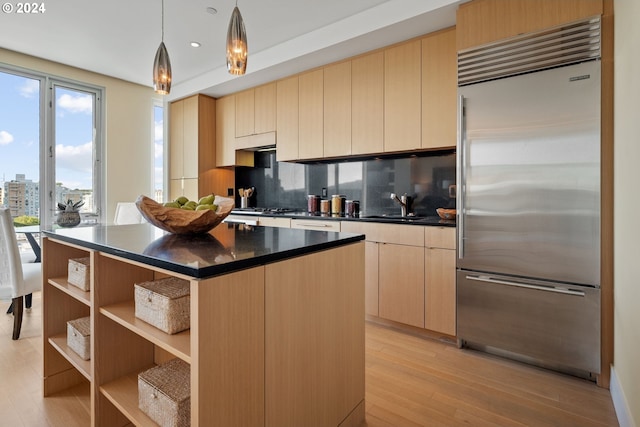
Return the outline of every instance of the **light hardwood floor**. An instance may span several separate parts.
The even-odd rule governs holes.
[[[472,351],[460,350],[450,344],[415,336],[371,323],[366,324],[366,421],[362,427],[459,426],[618,426],[609,391],[602,389],[587,381],[543,370]],[[27,427],[87,427],[89,398],[79,398],[74,391],[43,400],[41,390],[41,337],[40,294],[34,296],[34,309],[25,312],[21,337],[18,341],[11,341],[12,316],[3,314],[9,304],[1,302],[2,318],[0,322],[0,426]]]

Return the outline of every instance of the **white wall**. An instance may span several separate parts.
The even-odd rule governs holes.
[[[615,119],[614,176],[615,199],[614,212],[614,377],[611,391],[622,426],[640,426],[640,272],[637,268],[640,254],[640,135],[638,118],[640,110],[640,26],[637,21],[640,16],[640,3],[636,0],[614,0],[615,34],[614,65],[615,69],[614,112]],[[627,413],[621,413],[620,401],[625,403]]]
[[[109,222],[113,220],[116,203],[120,201],[133,201],[138,195],[143,194],[153,197],[152,192],[153,133],[153,110],[154,100],[161,99],[151,88],[79,69],[29,56],[12,51],[0,49],[0,62],[69,79],[105,87],[105,113],[106,191],[107,210],[105,220]],[[151,62],[149,68],[149,78],[151,79]]]

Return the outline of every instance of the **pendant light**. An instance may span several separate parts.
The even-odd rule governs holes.
[[[153,68],[153,79],[154,89],[158,94],[165,95],[169,94],[171,86],[172,75],[170,59],[164,43],[164,0],[162,0],[162,36],[161,43],[156,53]]]
[[[244,23],[240,12],[237,6],[237,0],[236,1],[236,5],[232,13],[230,22],[228,28],[226,49],[227,67],[229,73],[235,75],[243,75],[246,71],[248,49],[246,33]]]

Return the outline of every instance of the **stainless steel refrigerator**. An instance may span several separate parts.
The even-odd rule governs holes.
[[[592,378],[600,372],[600,71],[599,50],[553,66],[537,66],[535,36],[518,41],[530,53],[521,56],[530,62],[532,70],[505,72],[504,59],[514,57],[512,53],[502,54],[502,64],[492,66],[502,71],[490,80],[478,69],[497,62],[485,52],[467,52],[460,62],[458,153],[458,180],[457,334],[460,345],[478,348],[534,364]],[[585,43],[588,49],[592,48],[596,22],[583,23],[590,38]],[[504,46],[493,47],[489,50],[505,50]]]

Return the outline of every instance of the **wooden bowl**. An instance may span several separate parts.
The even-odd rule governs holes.
[[[216,210],[204,210],[194,211],[170,207],[166,207],[159,203],[143,195],[138,197],[135,203],[142,216],[149,222],[160,229],[176,234],[195,234],[206,233],[221,223],[234,207],[234,201],[230,198],[216,197],[214,203],[218,206]]]
[[[456,218],[456,209],[437,208],[436,211],[440,218],[447,220],[455,220]]]

